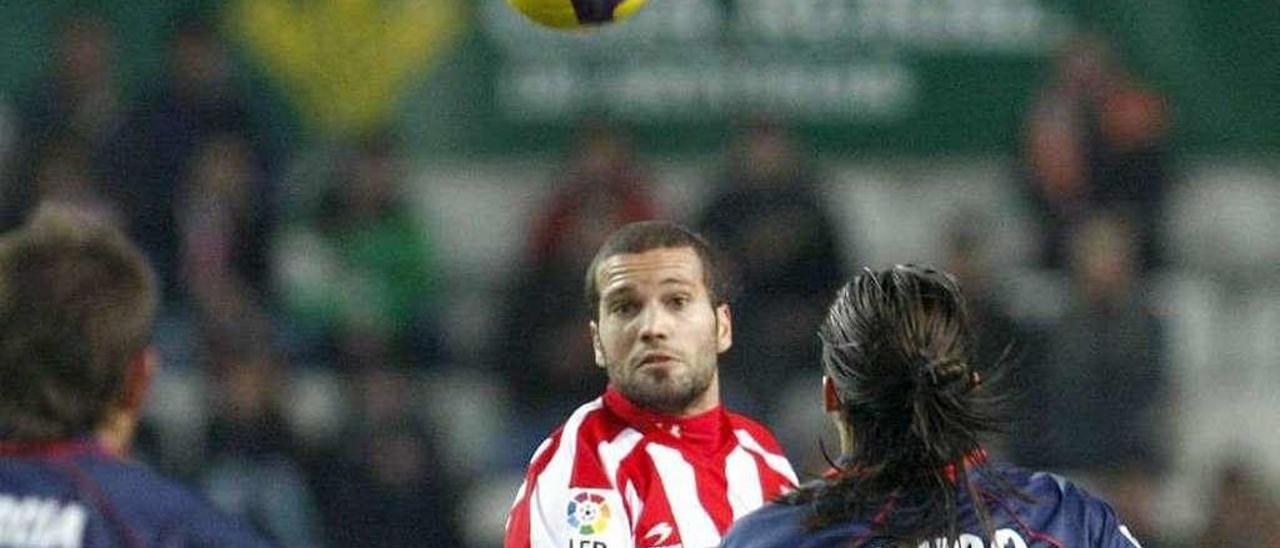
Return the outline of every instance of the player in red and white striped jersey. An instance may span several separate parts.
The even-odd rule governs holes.
[[[586,287],[594,318],[589,324],[597,364],[608,372],[609,386],[603,396],[578,408],[535,452],[507,522],[506,548],[600,548],[713,547],[734,520],[796,486],[796,477],[771,433],[764,426],[725,410],[720,401],[717,359],[732,343],[731,319],[723,285],[709,248],[699,237],[673,223],[652,221],[628,224],[605,241],[588,270]]]

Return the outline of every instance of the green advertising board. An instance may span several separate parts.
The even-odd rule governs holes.
[[[583,118],[607,118],[631,128],[644,150],[673,154],[700,154],[720,149],[734,124],[754,115],[771,115],[795,125],[818,151],[835,154],[883,153],[921,155],[1013,153],[1029,107],[1046,80],[1052,55],[1075,31],[1096,30],[1110,36],[1132,72],[1170,99],[1176,147],[1192,152],[1270,151],[1280,146],[1280,8],[1271,0],[1242,0],[1225,4],[1193,1],[1079,0],[652,0],[627,22],[588,32],[567,33],[534,26],[499,0],[234,0],[229,2],[137,0],[128,3],[51,1],[0,3],[0,92],[14,104],[52,64],[51,31],[62,12],[86,6],[104,14],[117,29],[122,80],[128,94],[140,97],[163,70],[161,50],[173,18],[195,10],[217,17],[259,96],[278,106],[267,111],[299,143],[323,141],[390,124],[408,138],[413,150],[429,156],[523,155],[559,152]]]
[[[790,121],[812,135],[815,146],[835,150],[883,149],[903,151],[982,150],[1004,147],[1034,89],[1042,61],[1071,30],[1070,20],[1032,0],[960,0],[922,2],[894,0],[816,0],[784,2],[773,0],[699,1],[656,0],[626,23],[587,33],[567,33],[535,27],[506,7],[504,0],[483,0],[476,14],[481,37],[475,47],[486,49],[485,95],[477,103],[475,127],[486,127],[481,146],[502,149],[548,140],[583,117],[602,116],[633,126],[653,148],[676,151],[719,145],[726,129],[742,118],[763,114]]]
[[[583,117],[604,116],[630,126],[647,150],[676,153],[718,150],[734,123],[746,116],[769,113],[794,123],[818,151],[834,154],[882,153],[919,155],[1015,152],[1028,110],[1049,76],[1051,59],[1066,40],[1080,31],[1108,36],[1129,73],[1167,98],[1172,121],[1171,144],[1177,151],[1274,153],[1280,142],[1280,24],[1280,6],[1266,0],[1244,0],[1225,5],[1183,0],[1156,3],[1136,0],[654,0],[624,24],[585,33],[566,33],[533,26],[499,0],[476,0],[475,31],[453,64],[439,68],[440,76],[421,93],[419,125],[405,127],[426,150],[510,153],[559,149]],[[426,115],[425,105],[449,104],[453,109]]]

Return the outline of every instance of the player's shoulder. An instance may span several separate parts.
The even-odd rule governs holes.
[[[1078,516],[1086,524],[1093,526],[1117,521],[1115,511],[1108,502],[1092,493],[1086,488],[1064,476],[1046,472],[1036,472],[1031,475],[1036,485],[1047,485],[1037,492],[1052,493],[1058,495],[1059,505],[1062,510]]]
[[[145,465],[105,459],[84,462],[85,471],[108,498],[109,502],[126,522],[135,524],[149,535],[158,535],[157,540],[191,546],[266,546],[265,542],[244,524],[216,509],[209,501],[187,486],[163,476]]]
[[[1005,479],[1032,503],[1023,506],[1022,517],[1026,523],[1038,524],[1058,537],[1070,540],[1069,544],[1085,546],[1102,545],[1107,538],[1122,541],[1116,545],[1135,546],[1139,544],[1120,521],[1110,504],[1066,476],[1042,471],[1034,471],[1008,466],[1001,469]]]
[[[1100,510],[1106,506],[1105,502],[1068,477],[1055,473],[1043,471],[1035,471],[1007,465],[1004,469],[1006,477],[1014,480],[1014,485],[1018,485],[1023,492],[1038,500],[1055,502],[1059,506],[1077,506],[1083,509]]]
[[[813,514],[813,504],[791,504],[772,502],[734,522],[721,543],[721,548],[810,548],[848,546],[851,539],[866,534],[865,526],[859,523],[851,522],[813,530],[806,525]]]
[[[770,429],[754,419],[738,413],[727,411],[728,421],[739,441],[754,442],[759,444],[765,449],[771,452],[780,452],[781,448],[774,435]],[[750,438],[744,441],[744,435]]]
[[[94,454],[65,458],[21,457],[5,459],[0,482],[11,492],[35,496],[83,496],[88,494],[128,511],[150,517],[170,514],[182,511],[198,499],[179,484],[160,475],[145,465]]]
[[[593,447],[608,439],[626,426],[604,406],[601,399],[597,398],[578,407],[535,448],[529,460],[528,475],[538,475],[550,462],[554,456],[571,449],[576,460],[587,453],[576,451],[577,446]]]
[[[1022,495],[1022,499],[1033,501],[1035,506],[1046,508],[1060,508],[1064,505],[1076,504],[1090,500],[1093,497],[1083,490],[1067,477],[1055,473],[1033,470],[1002,462],[993,462],[980,470],[989,479],[998,479],[1002,488],[1007,487]]]
[[[542,453],[551,446],[558,445],[562,438],[572,438],[575,442],[588,441],[601,436],[611,429],[616,429],[618,421],[608,410],[599,397],[577,407],[555,428],[544,438],[541,444],[535,451],[533,460],[537,460],[538,455]]]
[[[808,506],[793,505],[774,502],[765,505],[734,522],[722,541],[722,548],[736,548],[786,546],[794,546],[798,544],[797,539],[803,535],[803,523],[808,511]]]

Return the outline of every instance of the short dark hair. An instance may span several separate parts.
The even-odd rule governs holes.
[[[993,394],[989,377],[999,364],[989,364],[981,373],[973,360],[974,341],[965,300],[957,280],[947,272],[914,265],[900,265],[880,271],[866,269],[840,289],[819,332],[824,369],[841,401],[840,416],[853,436],[853,453],[847,456],[834,480],[819,487],[802,489],[789,498],[790,503],[814,503],[816,510],[810,525],[815,528],[880,514],[876,534],[916,543],[936,535],[956,536],[958,503],[952,477],[967,487],[983,524],[990,528],[989,514],[965,472],[967,467],[983,465],[970,460],[981,450],[980,436],[998,430],[1000,399]]]
[[[117,228],[69,206],[45,204],[37,209],[28,224],[0,238],[0,437],[23,440],[54,440],[86,434],[96,430],[123,396],[127,365],[148,346],[157,303],[156,278],[142,254]]]
[[[630,223],[613,232],[600,247],[586,271],[585,294],[591,317],[597,317],[600,298],[600,289],[597,283],[599,265],[614,255],[640,253],[656,249],[690,247],[702,262],[703,280],[713,307],[728,303],[728,287],[718,256],[702,237],[685,227],[674,222],[659,220],[649,220]]]

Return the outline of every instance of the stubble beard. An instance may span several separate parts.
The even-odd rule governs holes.
[[[708,390],[713,380],[716,366],[714,349],[709,354],[704,351],[674,369],[651,367],[634,368],[631,363],[613,363],[609,365],[610,379],[614,386],[631,402],[643,407],[667,414],[680,414]]]

